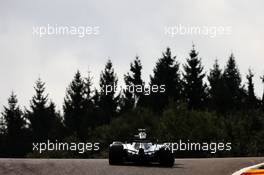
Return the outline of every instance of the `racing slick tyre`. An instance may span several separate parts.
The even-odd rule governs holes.
[[[123,154],[124,156],[123,152],[124,153],[123,145],[112,145],[111,147],[110,145],[109,152],[109,164],[111,165],[115,165],[122,164],[123,162],[123,157],[124,159]]]
[[[172,167],[173,167],[175,160],[173,153],[169,150],[167,150],[163,148],[161,150],[160,148],[159,155],[159,162],[161,166]]]

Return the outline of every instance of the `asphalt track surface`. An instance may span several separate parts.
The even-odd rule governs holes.
[[[175,165],[171,168],[160,167],[156,165],[143,165],[129,164],[118,166],[110,166],[107,159],[0,159],[0,175],[230,175],[241,168],[264,162],[264,158],[218,158],[216,159],[176,159]]]

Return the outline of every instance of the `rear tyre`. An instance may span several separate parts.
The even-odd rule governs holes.
[[[173,153],[169,150],[164,149],[163,147],[159,152],[159,162],[161,166],[172,167],[174,166],[175,160]]]
[[[124,152],[123,145],[112,145],[111,147],[110,145],[109,152],[109,164],[112,165],[118,165],[123,163],[123,157],[124,159],[123,154]]]

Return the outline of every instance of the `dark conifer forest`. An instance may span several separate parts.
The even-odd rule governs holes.
[[[145,82],[142,78],[142,71],[145,67],[141,63],[141,57],[137,55],[132,63],[126,67],[128,71],[123,77],[117,77],[118,71],[109,59],[106,63],[105,68],[100,72],[100,80],[98,85],[92,79],[93,75],[89,74],[85,76],[77,69],[74,77],[69,77],[69,85],[64,89],[66,93],[63,104],[55,104],[46,90],[48,83],[39,77],[33,87],[34,95],[30,101],[30,106],[26,107],[18,102],[16,92],[11,92],[0,118],[0,157],[21,157],[72,158],[79,157],[86,158],[103,157],[107,156],[108,145],[114,140],[125,140],[136,132],[138,128],[146,128],[150,135],[156,138],[161,142],[173,142],[179,140],[188,140],[196,142],[232,142],[232,150],[213,154],[206,152],[183,152],[175,156],[182,157],[218,157],[241,156],[264,156],[264,97],[257,97],[254,90],[254,81],[260,81],[264,82],[264,78],[254,76],[254,72],[250,68],[245,78],[246,83],[242,84],[242,78],[236,60],[235,54],[231,53],[225,65],[219,65],[217,59],[208,71],[204,69],[202,58],[193,45],[184,62],[179,62],[176,56],[172,55],[170,48],[165,49],[157,60],[150,77],[150,82]],[[41,154],[32,151],[32,142],[44,142],[48,140],[67,142],[100,142],[100,150],[96,152],[87,152],[83,154],[61,151],[45,152]],[[150,94],[143,91],[132,91],[126,88],[118,91],[105,92],[105,87],[109,86],[120,85],[122,81],[129,87],[150,87],[154,85],[160,87],[164,85],[165,92],[160,89]],[[56,111],[56,105],[63,105],[62,111]]]

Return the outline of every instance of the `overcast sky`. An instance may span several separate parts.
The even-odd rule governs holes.
[[[33,0],[26,1],[16,0],[0,0],[0,106],[5,105],[12,90],[18,95],[19,103],[22,107],[29,105],[29,101],[34,94],[33,84],[39,76],[46,82],[46,88],[50,98],[57,104],[58,110],[61,108],[66,89],[78,68],[84,76],[88,70],[92,73],[94,86],[98,84],[100,72],[104,67],[106,60],[110,58],[122,84],[123,76],[129,69],[130,62],[138,55],[141,59],[143,66],[143,72],[144,80],[148,81],[156,61],[167,46],[171,47],[173,55],[176,55],[179,62],[184,63],[194,41],[207,73],[212,66],[214,60],[218,59],[222,69],[230,55],[233,51],[244,81],[248,68],[252,68],[255,75],[254,79],[257,95],[261,96],[263,87],[259,78],[264,72],[264,19],[264,1],[260,0],[247,1],[243,0],[183,0],[153,1],[135,0],[131,1],[125,0],[98,0],[94,1],[84,0],[45,0],[41,1]],[[33,26],[47,26],[48,24],[62,26],[99,26],[100,35],[92,35],[81,38],[74,36],[46,36],[41,38],[32,34]],[[211,38],[205,35],[179,35],[172,37],[165,35],[164,26],[175,26],[179,24],[189,26],[231,26],[232,31],[230,35],[219,35],[215,38]]]

